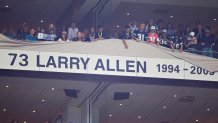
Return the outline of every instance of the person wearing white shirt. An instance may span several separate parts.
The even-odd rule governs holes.
[[[71,40],[72,40],[77,37],[78,28],[76,27],[76,23],[73,22],[71,25],[71,26],[68,30],[68,39]]]
[[[130,26],[131,32],[133,34],[135,30],[138,30],[137,23],[136,21],[133,21],[133,23],[129,22],[128,26]]]

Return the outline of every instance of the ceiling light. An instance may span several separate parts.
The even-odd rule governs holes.
[[[9,88],[9,86],[7,85],[4,87]]]
[[[133,95],[132,91],[130,94],[131,95]]]
[[[131,15],[129,14],[131,13],[126,13],[127,16]]]
[[[195,120],[197,122],[200,120]]]
[[[177,95],[175,93],[174,98],[177,98]]]
[[[138,115],[138,119],[141,119],[143,117],[139,116]]]
[[[25,120],[24,123],[27,123]]]
[[[42,20],[39,22],[43,23],[45,21]]]
[[[205,110],[210,111],[210,109],[208,108]]]
[[[121,106],[124,104],[119,104]]]
[[[164,109],[168,108],[164,105],[163,108]]]
[[[40,101],[45,102],[44,98],[43,100]]]
[[[6,112],[6,109],[4,107],[3,111]]]
[[[212,20],[216,21],[218,19],[215,18]]]
[[[112,117],[111,113],[109,116],[110,117]]]
[[[4,7],[8,8],[10,6],[7,5]]]
[[[170,18],[171,18],[175,17],[171,15]]]
[[[118,28],[121,26],[117,25],[117,29]]]
[[[56,88],[51,88],[52,91],[56,90],[54,89]]]
[[[37,111],[34,110],[31,112],[35,113]]]

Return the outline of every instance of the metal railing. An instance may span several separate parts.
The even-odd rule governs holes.
[[[188,52],[195,54],[202,55],[210,57],[217,58],[218,60],[218,51],[213,50],[209,51],[205,51],[194,49],[187,49],[183,51]],[[206,55],[203,54],[206,53],[213,55],[212,56]]]

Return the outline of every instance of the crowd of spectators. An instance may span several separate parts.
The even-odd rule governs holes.
[[[58,30],[54,24],[50,24],[47,29],[41,27],[33,28],[29,28],[27,24],[25,23],[18,29],[15,32],[12,28],[7,28],[1,33],[12,39],[23,40],[33,42],[46,40],[57,41],[79,41],[90,42],[107,39],[121,39],[126,49],[128,49],[128,45],[126,40],[133,40],[137,42],[143,42],[148,43],[159,46],[163,46],[171,49],[173,52],[177,50],[181,52],[185,51],[193,53],[211,57],[218,58],[218,33],[212,33],[211,27],[202,25],[199,21],[195,21],[195,25],[187,25],[179,24],[178,26],[174,26],[171,22],[166,23],[162,20],[158,20],[156,23],[153,19],[150,19],[147,24],[143,22],[139,23],[135,22],[137,21],[130,22],[126,25],[123,31],[119,32],[116,30],[110,34],[106,33],[103,26],[99,25],[97,29],[93,27],[82,30],[78,28],[75,22],[72,22],[69,28],[67,30],[64,26]]]

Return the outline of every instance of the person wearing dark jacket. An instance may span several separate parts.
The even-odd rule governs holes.
[[[127,40],[133,39],[132,38],[132,36],[130,26],[125,26],[125,31],[122,32],[120,36],[120,38],[122,41],[124,45],[125,49],[128,49],[128,45],[126,41]]]
[[[200,42],[200,46],[202,50],[202,55],[206,56],[213,57],[212,48],[215,44],[215,39],[213,35],[212,35],[210,30],[208,29],[206,29],[205,32],[205,36],[202,37],[202,41]]]
[[[98,26],[98,30],[95,35],[95,40],[102,40],[106,39],[106,32],[105,34],[103,26],[99,25],[101,26]]]

